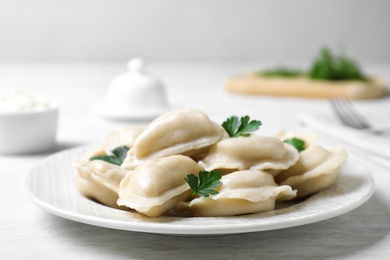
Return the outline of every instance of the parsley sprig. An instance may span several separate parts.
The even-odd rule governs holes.
[[[305,148],[305,143],[302,139],[296,138],[290,138],[292,139],[287,139],[282,142],[287,143],[293,146],[295,147],[293,148],[296,148],[298,152],[300,152],[304,150]]]
[[[222,123],[222,127],[226,130],[230,137],[235,137],[242,136],[246,137],[250,136],[250,133],[255,131],[258,130],[261,125],[261,121],[255,120],[250,121],[250,117],[248,116],[241,117],[240,122],[238,121],[238,117],[236,116],[232,116]]]
[[[130,148],[126,146],[121,146],[117,147],[111,151],[112,155],[104,155],[94,156],[90,158],[91,162],[93,160],[102,160],[112,164],[119,165],[121,165],[125,159],[128,151],[129,151]]]
[[[213,170],[209,172],[204,170],[200,171],[199,172],[199,178],[195,175],[191,173],[186,176],[185,179],[188,184],[192,190],[192,195],[191,193],[190,197],[186,200],[189,201],[195,196],[198,194],[203,197],[209,197],[209,195],[214,195],[218,194],[218,190],[214,190],[220,186],[223,183],[219,181],[222,177],[221,172],[218,170]]]

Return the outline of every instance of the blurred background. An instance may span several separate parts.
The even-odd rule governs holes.
[[[358,61],[363,70],[382,77],[389,83],[388,65],[390,61],[390,1],[386,0],[228,0],[163,0],[33,0],[0,0],[0,92],[15,88],[30,93],[42,94],[59,102],[62,111],[59,129],[60,140],[71,139],[66,129],[81,125],[85,134],[77,134],[81,142],[98,139],[113,126],[105,123],[91,110],[91,106],[103,100],[112,79],[126,71],[126,61],[139,56],[147,61],[148,71],[162,80],[167,89],[168,102],[176,106],[192,106],[209,114],[217,121],[222,121],[228,115],[236,113],[238,107],[247,113],[270,121],[274,120],[274,116],[266,112],[279,107],[281,99],[288,108],[281,111],[281,116],[285,117],[284,111],[288,110],[290,121],[282,120],[288,127],[293,123],[295,113],[307,110],[306,105],[312,103],[328,111],[327,104],[312,100],[282,99],[267,97],[249,99],[224,93],[223,88],[225,81],[233,76],[276,65],[301,66],[308,67],[323,45],[329,47],[336,52],[344,53]],[[202,92],[202,88],[208,92],[207,98]],[[274,124],[266,124],[265,130]],[[223,110],[218,108],[228,104]]]
[[[297,0],[293,1],[281,0],[200,0],[192,1],[170,0],[60,0],[56,1],[46,0],[0,0],[0,60],[70,60],[91,61],[126,60],[130,57],[139,56],[149,59],[160,60],[173,60],[210,61],[217,62],[250,60],[261,61],[305,61],[312,58],[321,46],[330,46],[336,50],[345,51],[351,56],[362,62],[383,63],[390,61],[390,0]]]

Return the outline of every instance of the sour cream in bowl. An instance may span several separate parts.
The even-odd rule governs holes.
[[[18,90],[12,90],[5,93],[0,93],[0,154],[25,154],[43,152],[54,148],[55,144],[58,120],[58,105],[54,102],[42,96],[28,94]]]

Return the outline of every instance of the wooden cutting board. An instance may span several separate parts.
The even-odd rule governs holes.
[[[232,78],[226,81],[224,88],[226,92],[234,93],[260,95],[285,96],[290,97],[317,98],[329,98],[346,97],[352,99],[373,99],[382,97],[387,95],[388,91],[384,80],[377,78],[371,78],[367,81],[337,81],[315,80],[309,79],[305,77],[296,77],[292,78],[278,77],[262,77],[255,73],[250,73],[248,74]]]

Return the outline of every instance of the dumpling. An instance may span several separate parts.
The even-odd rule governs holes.
[[[185,180],[186,176],[191,173],[197,175],[202,168],[193,160],[188,157],[180,155],[175,155],[166,157],[151,159],[144,162],[134,169],[131,175],[127,175],[120,183],[118,205],[126,206],[150,217],[156,217],[163,214],[176,206],[180,201],[184,201],[191,195],[191,191],[190,187]]]
[[[288,139],[297,138],[303,140],[305,143],[304,149],[311,145],[319,143],[318,142],[318,134],[309,131],[305,132],[285,131],[281,131],[275,136],[277,137],[281,140],[283,141]]]
[[[85,196],[93,199],[105,205],[116,208],[122,208],[117,205],[118,195],[118,191],[120,182],[129,172],[121,167],[99,160],[95,160],[93,161],[75,162],[74,166],[77,172],[76,179],[76,186],[81,193]]]
[[[149,124],[137,138],[124,163],[122,166],[128,169],[132,169],[139,164],[141,160],[162,157],[172,155],[181,154],[189,156],[195,156],[206,151],[211,146],[223,138],[226,132],[221,126],[210,120],[206,114],[200,111],[193,109],[178,109],[166,113],[157,118]]]
[[[109,154],[103,145],[98,145],[93,147],[88,151],[86,152],[80,160],[81,161],[85,163],[89,161],[91,157],[100,156],[104,156]]]
[[[301,198],[307,196],[332,185],[336,182],[339,175],[340,167],[346,162],[347,154],[343,148],[339,147],[329,151],[317,145],[311,145],[300,153],[300,158],[296,164],[289,169],[281,171],[275,178],[276,182],[281,185],[288,185],[298,190],[297,198]]]
[[[285,131],[281,131],[275,136],[278,138],[283,142],[287,140],[297,138],[303,141],[304,142],[303,149],[305,149],[311,145],[319,143],[318,142],[318,134],[309,131],[305,132]],[[281,172],[281,170],[266,170],[270,173],[274,176],[275,176]]]
[[[279,186],[275,183],[272,175],[264,171],[245,170],[243,171],[237,171],[223,176],[221,179],[222,184],[218,194],[210,197],[200,197],[193,200],[188,204],[188,209],[193,216],[200,216],[204,217],[211,216],[229,216],[243,214],[263,212],[267,211],[274,210],[276,200],[288,200],[294,198],[297,193],[289,186]],[[183,203],[178,207],[183,207]]]
[[[113,131],[107,134],[104,139],[103,143],[92,148],[83,156],[82,161],[85,162],[89,161],[90,158],[96,156],[107,155],[111,154],[111,151],[120,146],[126,146],[130,148],[132,147],[135,140],[138,136],[143,130],[147,126],[141,125],[132,125],[117,131]]]
[[[136,139],[146,127],[146,125],[133,125],[126,127],[117,131],[113,131],[109,133],[105,136],[103,146],[106,150],[107,151],[111,151],[117,147],[122,146],[132,147]]]
[[[285,144],[276,137],[252,135],[249,137],[241,137],[224,139],[211,147],[209,153],[199,162],[206,170],[221,169],[248,170],[248,169],[257,170],[261,170],[270,169],[275,170],[282,169],[286,169],[295,164],[299,157],[299,154],[293,146]]]

